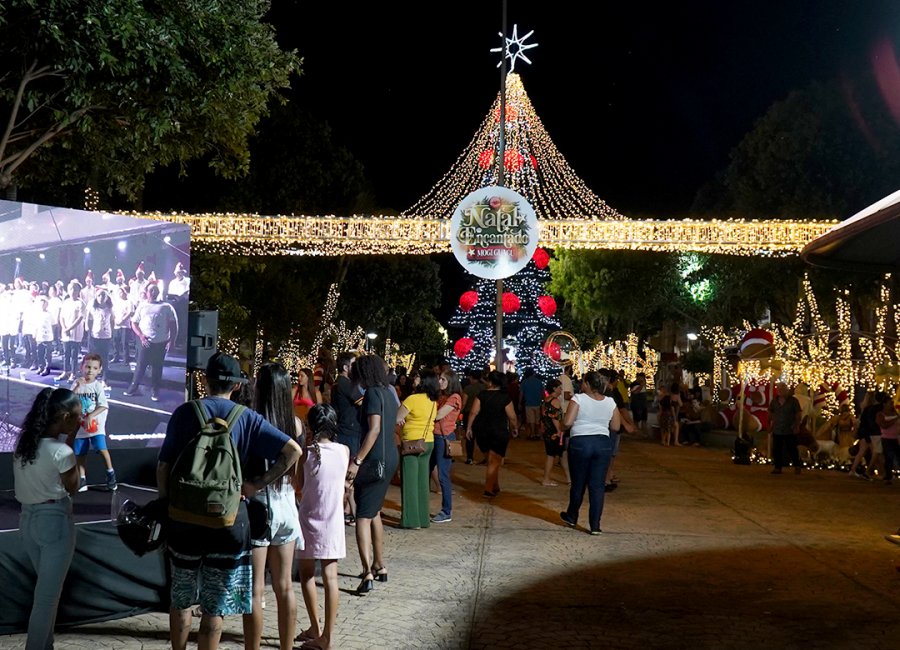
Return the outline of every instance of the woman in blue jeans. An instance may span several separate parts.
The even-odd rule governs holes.
[[[70,495],[78,492],[79,476],[72,445],[81,423],[82,409],[80,397],[68,389],[45,388],[37,396],[24,421],[13,459],[15,498],[22,504],[19,526],[28,557],[37,576],[25,650],[45,650],[53,647],[53,633],[62,587],[74,554],[75,532]],[[61,434],[66,436],[66,443],[58,441]]]
[[[447,452],[447,443],[456,439],[455,431],[462,404],[462,388],[458,375],[450,370],[439,376],[439,383],[441,393],[438,403],[438,408],[435,420],[434,435],[435,442],[430,461],[430,470],[438,469],[438,480],[442,495],[440,512],[430,519],[432,523],[446,523],[452,521],[452,490],[451,475],[452,459]]]
[[[593,371],[587,373],[582,380],[582,392],[576,395],[568,402],[563,421],[563,428],[571,429],[568,450],[571,484],[568,508],[559,515],[567,525],[575,528],[586,488],[589,496],[589,518],[590,534],[597,535],[601,534],[600,523],[604,502],[606,473],[612,457],[612,446],[610,431],[617,431],[620,426],[620,415],[612,398],[604,395],[609,379],[606,375]]]

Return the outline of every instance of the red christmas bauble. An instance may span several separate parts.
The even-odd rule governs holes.
[[[558,362],[561,358],[561,349],[558,343],[551,341],[549,341],[544,344],[543,349],[544,353],[552,360]]]
[[[507,122],[511,122],[517,120],[518,116],[518,111],[513,105],[507,104],[505,108],[505,116]],[[499,105],[495,113],[495,120],[498,121],[500,120],[500,108]]]
[[[458,339],[454,345],[454,352],[458,358],[463,358],[473,350],[475,343],[473,339],[466,337],[462,338]]]
[[[493,162],[494,158],[494,152],[492,149],[481,151],[478,157],[478,164],[482,169],[486,169],[490,168]]]
[[[549,263],[550,257],[546,250],[541,248],[537,248],[533,255],[533,259],[537,268],[542,269],[546,268]]]
[[[554,315],[557,309],[557,304],[555,300],[552,296],[540,296],[538,299],[538,306],[540,310],[545,316],[549,317]]]
[[[504,165],[506,170],[514,172],[519,170],[523,167],[525,160],[524,156],[519,151],[511,150],[507,150],[504,154]]]
[[[505,314],[509,314],[518,311],[521,305],[519,297],[515,294],[511,292],[504,292],[501,299],[502,309]]]
[[[476,291],[467,291],[461,295],[459,302],[460,308],[465,312],[470,312],[478,302],[478,295]]]

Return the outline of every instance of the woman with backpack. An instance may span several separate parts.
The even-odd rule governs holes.
[[[295,545],[303,550],[303,544],[293,479],[298,476],[302,477],[302,460],[272,484],[250,499],[256,503],[248,506],[268,515],[268,530],[251,531],[253,578],[252,613],[244,616],[245,649],[259,650],[263,625],[262,603],[265,584],[265,572],[268,565],[276,601],[280,646],[281,650],[291,650],[294,642],[297,608],[291,573]],[[280,363],[268,363],[261,367],[256,379],[253,408],[272,425],[296,441],[302,433],[302,424],[293,413],[291,377]],[[261,476],[266,468],[265,462],[252,457],[248,463],[247,476]]]
[[[81,424],[82,412],[81,399],[70,390],[48,388],[39,392],[24,420],[13,458],[15,497],[22,505],[19,527],[28,557],[37,577],[28,627],[26,650],[42,650],[53,646],[53,631],[63,584],[73,558],[75,546],[75,529],[70,495],[78,492],[79,475],[72,446],[75,435]],[[62,435],[66,436],[65,444],[57,438]]]

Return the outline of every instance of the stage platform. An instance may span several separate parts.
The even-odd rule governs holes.
[[[142,505],[157,497],[155,488],[120,484],[119,490],[112,494],[99,486],[73,496],[76,525],[76,547],[75,554],[63,591],[57,621],[58,627],[113,620],[147,612],[168,610],[168,592],[165,560],[161,551],[138,558],[121,542],[111,518],[125,498]],[[0,594],[0,635],[25,631],[31,608],[35,579],[18,527],[20,507],[11,490],[0,491],[0,575],[5,576]]]

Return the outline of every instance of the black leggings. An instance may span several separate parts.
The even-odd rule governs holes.
[[[801,464],[799,455],[797,435],[793,434],[787,434],[785,435],[773,435],[773,460],[776,469],[781,469],[789,458],[794,468],[800,468]]]

